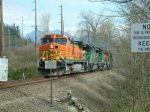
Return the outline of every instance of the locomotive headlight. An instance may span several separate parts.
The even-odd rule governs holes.
[[[45,57],[42,57],[42,60],[45,61]]]
[[[59,60],[59,57],[55,58],[58,60]]]
[[[50,48],[54,48],[54,45],[52,44],[51,43]]]

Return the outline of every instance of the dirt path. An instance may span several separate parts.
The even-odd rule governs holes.
[[[53,105],[50,104],[50,82],[44,82],[39,84],[35,84],[31,86],[25,86],[13,88],[2,90],[0,90],[0,112],[99,112],[103,109],[111,104],[115,98],[113,94],[119,93],[118,92],[115,87],[116,87],[117,81],[124,81],[123,77],[118,77],[118,76],[115,72],[109,71],[103,71],[101,72],[96,72],[87,74],[89,75],[78,76],[70,78],[57,80],[58,81],[53,81]]]

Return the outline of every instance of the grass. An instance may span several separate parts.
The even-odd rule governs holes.
[[[34,66],[23,67],[18,69],[14,69],[10,68],[9,71],[9,75],[8,76],[9,80],[13,80],[24,79],[24,77],[25,75],[25,78],[30,78],[38,76],[37,68],[36,65],[32,65]],[[24,74],[24,76],[22,75]]]
[[[8,58],[9,62],[8,76],[9,80],[16,80],[23,79],[23,73],[25,77],[26,78],[30,78],[38,76],[37,66],[37,62],[38,58],[37,53],[36,53],[33,45],[29,45],[27,46],[14,48],[10,51],[6,53],[6,57]]]
[[[133,104],[133,102],[128,101],[130,100],[127,101],[127,100],[120,102],[115,103],[117,104],[111,105],[112,106],[105,109],[104,108],[104,112],[149,112],[150,110],[149,105],[148,104],[144,106],[142,105]]]

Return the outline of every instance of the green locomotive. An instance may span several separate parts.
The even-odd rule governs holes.
[[[83,45],[83,56],[82,61],[83,59],[86,63],[86,66],[85,67],[86,71],[97,70],[111,69],[113,65],[113,61],[112,54],[109,52],[102,50],[103,49],[93,47],[89,45],[85,45],[84,47]]]

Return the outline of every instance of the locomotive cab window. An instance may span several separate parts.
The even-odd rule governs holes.
[[[67,44],[67,39],[65,38],[55,38],[55,42],[58,44],[65,45]]]
[[[41,38],[41,43],[42,45],[48,43],[53,42],[53,38],[43,38],[42,40]]]

